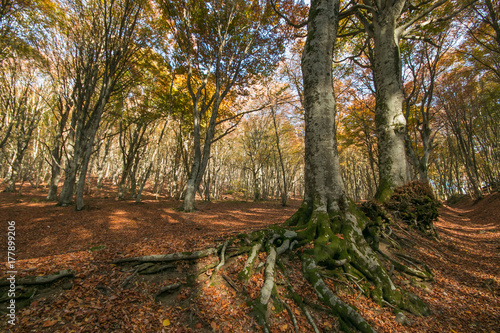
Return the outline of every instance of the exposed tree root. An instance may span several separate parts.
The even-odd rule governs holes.
[[[63,270],[56,273],[48,275],[42,276],[35,276],[22,278],[15,281],[15,284],[18,286],[25,285],[23,286],[32,285],[40,285],[49,284],[54,282],[65,277],[74,277],[74,272],[70,270]],[[7,286],[11,283],[8,279],[5,281],[0,281],[0,287]]]
[[[112,263],[115,264],[120,264],[128,262],[140,262],[144,263],[161,262],[169,262],[183,260],[190,260],[202,258],[217,253],[217,248],[210,248],[204,250],[189,252],[176,253],[163,255],[155,255],[136,257],[126,258],[122,258],[117,260]]]
[[[161,288],[156,292],[155,297],[156,298],[162,295],[163,293],[170,292],[173,290],[177,289],[182,285],[180,282],[176,282],[176,283],[165,286]]]
[[[74,272],[70,270],[63,270],[56,273],[42,276],[31,276],[18,279],[12,276],[4,280],[0,280],[0,312],[8,311],[6,306],[12,302],[14,298],[16,302],[16,309],[21,309],[30,304],[32,300],[39,292],[41,290],[49,289],[53,287],[53,284],[64,278],[74,278]],[[61,285],[61,283],[57,288],[62,286],[63,289],[70,289],[73,285],[71,282],[67,282]]]
[[[294,331],[297,333],[301,332],[300,331],[296,317],[293,312],[290,306],[285,302],[281,301],[281,302],[286,309],[288,314],[290,317],[292,321],[292,323],[294,327]]]
[[[303,260],[303,267],[306,278],[310,281],[319,297],[321,301],[333,309],[335,313],[339,314],[342,319],[347,320],[358,330],[364,333],[371,333],[376,332],[371,327],[358,313],[355,309],[343,302],[340,298],[335,295],[322,279],[315,261],[312,256],[306,256]]]
[[[302,262],[302,275],[312,286],[319,300],[324,303],[339,320],[340,327],[346,332],[353,329],[363,332],[375,332],[366,320],[351,306],[342,301],[324,282],[323,274],[334,281],[347,283],[346,276],[355,282],[361,293],[371,298],[381,305],[384,304],[398,311],[402,309],[418,315],[425,315],[429,313],[428,307],[413,294],[396,288],[377,255],[366,241],[363,231],[369,222],[355,205],[347,202],[328,212],[319,210],[315,211],[304,205],[281,227],[274,226],[270,228],[231,238],[219,246],[199,251],[119,259],[113,263],[119,264],[136,263],[134,274],[126,279],[127,284],[135,274],[143,272],[157,273],[172,266],[171,262],[185,260],[195,260],[210,256],[218,256],[218,262],[206,266],[195,273],[199,275],[213,268],[211,279],[220,275],[226,283],[239,294],[243,295],[251,305],[256,319],[266,333],[271,330],[268,321],[270,313],[268,303],[272,303],[287,311],[296,331],[300,330],[299,322],[288,304],[280,298],[284,296],[279,294],[280,287],[276,283],[277,275],[280,271],[285,278],[289,298],[293,299],[315,332],[319,330],[304,301],[295,291],[289,279],[286,266],[280,258],[287,255],[290,261],[299,258]],[[427,266],[408,257],[400,256],[400,262],[380,251],[383,259],[388,261],[397,269],[427,280],[433,277]],[[257,297],[251,298],[246,290],[248,282],[255,272],[255,267],[262,251],[266,254],[263,284]],[[238,275],[240,282],[236,282],[226,274],[224,268],[232,263],[227,259],[247,253],[248,256]],[[179,288],[181,284],[176,283],[160,289],[155,296]]]

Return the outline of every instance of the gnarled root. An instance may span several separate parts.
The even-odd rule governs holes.
[[[207,266],[214,269],[212,273],[212,282],[215,276],[220,275],[238,294],[242,294],[252,308],[256,319],[265,332],[271,331],[272,322],[268,323],[270,303],[287,311],[296,332],[299,328],[300,321],[295,315],[303,314],[302,321],[307,319],[313,331],[320,331],[306,305],[295,291],[288,277],[285,256],[293,250],[293,255],[288,256],[289,260],[300,257],[303,276],[312,286],[320,301],[324,303],[339,320],[340,325],[346,330],[353,328],[362,332],[375,332],[368,322],[351,306],[342,301],[328,286],[323,279],[325,271],[334,274],[353,277],[361,291],[381,305],[385,303],[397,310],[402,309],[418,315],[429,314],[429,309],[422,301],[412,294],[396,287],[375,252],[365,240],[363,233],[367,223],[366,217],[352,204],[346,202],[342,205],[336,204],[331,211],[314,210],[304,205],[281,227],[274,226],[266,229],[235,237],[216,247],[205,250],[164,255],[120,259],[114,262],[118,264],[133,262],[137,264],[135,272],[152,269],[150,266],[143,268],[144,263],[152,263],[165,266],[174,261],[185,260],[195,260],[205,257],[218,255],[219,261]],[[264,280],[257,297],[251,291],[249,281],[254,274],[261,273],[260,266],[256,268],[260,252],[265,252]],[[226,268],[233,262],[227,259],[247,253],[248,257],[238,273],[239,283],[227,275]],[[276,282],[278,275],[283,276],[287,284],[288,296],[280,294],[281,288]],[[291,297],[301,312],[296,309],[294,313],[282,297]],[[418,270],[409,266],[408,271]],[[180,288],[176,283],[174,288]]]

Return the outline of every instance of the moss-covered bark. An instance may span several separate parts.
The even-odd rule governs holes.
[[[318,265],[333,269],[341,267],[346,274],[364,277],[371,286],[370,296],[377,302],[381,304],[383,300],[398,308],[406,310],[418,315],[425,315],[429,313],[428,307],[412,294],[402,291],[395,286],[374,250],[366,241],[363,231],[370,222],[363,213],[353,203],[347,204],[332,205],[340,208],[336,210],[332,209],[328,212],[314,212],[307,214],[311,210],[303,206],[299,211],[304,217],[294,216],[288,221],[288,225],[296,228],[302,242],[312,242],[314,246],[308,253],[310,258]],[[310,278],[314,276],[313,272],[306,272]],[[407,267],[399,264],[398,268]],[[308,222],[302,222],[308,218]],[[315,280],[310,282],[314,284]]]

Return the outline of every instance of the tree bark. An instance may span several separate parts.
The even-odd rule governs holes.
[[[393,189],[407,183],[407,168],[405,148],[405,140],[406,120],[403,113],[403,92],[401,72],[401,63],[398,37],[396,31],[396,21],[401,14],[403,1],[395,1],[393,5],[383,11],[378,11],[374,16],[373,24],[374,34],[374,79],[376,95],[375,122],[378,140],[379,166],[379,184],[376,195],[377,200],[384,202],[392,193]]]
[[[312,1],[309,17],[308,35],[302,56],[301,64],[304,84],[305,134],[305,203],[312,208],[326,212],[336,202],[344,196],[344,186],[341,176],[335,134],[335,117],[336,107],[333,90],[332,69],[333,52],[338,22],[338,1],[323,1]]]
[[[69,115],[70,109],[70,105],[64,105],[63,98],[60,98],[58,107],[60,111],[60,119],[57,125],[57,131],[54,139],[54,143],[53,147],[51,151],[51,176],[49,186],[49,190],[46,199],[50,201],[57,201],[57,190],[59,181],[61,177],[62,150],[63,140],[63,134]]]

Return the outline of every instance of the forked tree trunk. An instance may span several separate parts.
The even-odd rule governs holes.
[[[186,212],[191,212],[195,210],[195,196],[198,191],[210,157],[210,152],[215,132],[217,115],[218,116],[219,106],[222,99],[217,92],[216,95],[216,99],[212,107],[212,112],[206,133],[203,145],[203,151],[201,145],[200,120],[198,111],[195,109],[194,140],[194,148],[195,152],[189,178],[188,179],[182,210]]]

